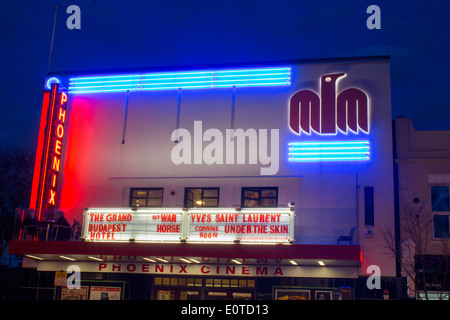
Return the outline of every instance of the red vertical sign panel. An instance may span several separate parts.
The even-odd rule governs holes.
[[[59,89],[59,84],[53,84],[50,91],[44,91],[44,96],[38,145],[37,149],[35,166],[30,204],[30,208],[35,209],[36,217],[40,220],[43,218],[51,218],[56,203],[57,193],[57,186],[59,175],[61,168],[61,158],[63,147],[63,140],[65,132],[66,114],[66,109],[68,97],[67,94]]]

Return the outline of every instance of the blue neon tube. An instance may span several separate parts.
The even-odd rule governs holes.
[[[370,155],[369,148],[370,150],[369,141],[326,141],[324,142],[295,142],[289,143],[289,149],[288,160],[297,162],[302,161],[348,161],[369,160]]]
[[[70,78],[69,93],[88,93],[111,92],[134,91],[159,90],[190,89],[241,87],[272,86],[283,86],[290,85],[291,77],[291,68],[262,68],[258,69],[246,69],[203,71],[163,73],[122,75],[81,77]]]

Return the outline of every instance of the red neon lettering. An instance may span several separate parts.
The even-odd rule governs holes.
[[[53,174],[52,187],[55,188],[56,186],[56,178],[57,178],[56,174]]]
[[[63,91],[61,95],[61,99],[60,103],[61,105],[65,103],[66,101],[67,103],[67,96]]]
[[[62,138],[64,135],[64,128],[62,124],[59,124],[56,129],[56,133],[59,138]]]
[[[55,148],[54,152],[59,155],[61,155],[61,149],[62,147],[61,142],[60,140],[56,140],[55,144]]]
[[[60,160],[59,158],[55,156],[53,160],[53,164],[52,169],[57,172],[59,172],[60,168]]]
[[[50,198],[48,202],[50,204],[55,205],[55,198],[56,192],[54,190],[50,189]]]
[[[106,263],[99,263],[99,267],[98,270],[100,271],[105,268],[107,267]]]
[[[62,122],[63,124],[65,121],[65,116],[66,112],[63,108],[59,108],[59,111],[58,120]]]

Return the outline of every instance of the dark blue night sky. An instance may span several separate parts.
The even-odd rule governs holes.
[[[143,0],[113,1],[107,0],[60,1],[2,1],[0,5],[0,57],[1,67],[0,146],[13,145],[35,148],[39,124],[44,81],[47,71],[55,7],[58,6],[54,46],[50,71],[58,71],[213,65],[321,58],[384,55],[391,55],[391,82],[393,118],[402,115],[412,118],[416,130],[450,130],[449,49],[449,17],[450,2],[433,0],[423,1],[374,1],[356,0],[334,1],[309,1],[261,0],[253,1]],[[73,3],[81,8],[81,30],[70,30],[66,27],[67,7]],[[374,4],[381,8],[381,30],[370,30],[366,27],[367,7]]]

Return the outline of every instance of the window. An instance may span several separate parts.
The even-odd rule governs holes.
[[[162,207],[163,201],[163,188],[131,188],[130,193],[130,207]]]
[[[365,225],[373,226],[374,224],[374,187],[365,187],[364,190],[364,196],[365,216]]]
[[[202,207],[218,207],[219,203],[219,188],[186,188],[185,193],[185,208]]]
[[[449,198],[449,187],[447,186],[431,186],[432,211],[450,211]]]
[[[449,215],[434,215],[433,217],[434,231],[434,237],[437,238],[449,238]]]
[[[436,213],[433,216],[434,238],[438,239],[441,238],[449,238],[449,215],[450,211],[449,196],[449,186],[431,186],[431,201],[432,211]]]
[[[277,207],[278,199],[278,187],[270,187],[260,188],[254,187],[256,188],[242,188],[242,192],[241,205],[243,208],[248,207]]]

